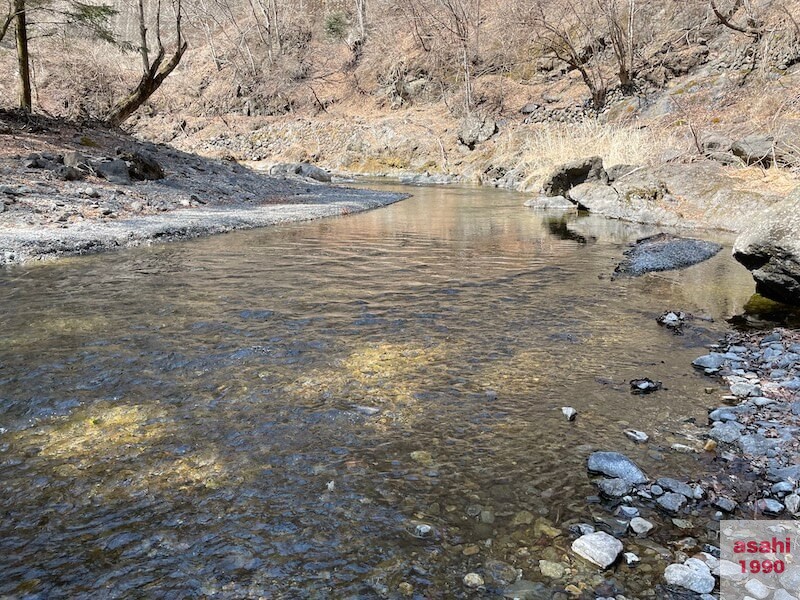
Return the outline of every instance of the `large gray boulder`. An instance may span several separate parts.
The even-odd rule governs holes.
[[[604,184],[608,184],[609,178],[603,167],[602,157],[597,156],[587,157],[563,164],[555,168],[542,185],[542,194],[546,196],[566,196],[568,191],[579,184],[595,182]]]
[[[736,240],[733,250],[733,257],[751,271],[756,283],[756,291],[764,296],[783,303],[800,306],[800,187],[797,187],[785,200],[774,205],[757,216]]]
[[[490,117],[482,117],[475,115],[471,115],[464,120],[458,133],[458,140],[471,150],[478,144],[486,141],[498,132],[498,127],[496,121]]]
[[[288,178],[298,177],[300,178],[311,179],[322,182],[331,182],[331,176],[326,170],[308,163],[282,163],[271,166],[269,173],[273,176]]]

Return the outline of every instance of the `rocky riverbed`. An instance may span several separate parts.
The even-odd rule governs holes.
[[[563,589],[574,597],[593,587],[594,597],[639,597],[712,599],[721,574],[738,572],[739,566],[721,559],[718,542],[719,522],[724,519],[793,519],[800,515],[800,445],[797,434],[800,429],[800,331],[779,329],[760,333],[732,333],[694,361],[693,366],[722,387],[707,387],[708,394],[721,393],[719,406],[710,411],[707,425],[700,424],[696,446],[673,445],[672,451],[695,453],[709,464],[708,474],[693,481],[644,471],[625,455],[614,451],[596,451],[588,456],[587,471],[597,487],[598,495],[587,500],[600,509],[592,523],[573,523],[569,528],[572,541],[566,561],[540,560],[541,573],[562,581],[592,565],[596,577],[569,584]],[[636,588],[636,574],[627,577],[628,589],[622,588],[615,575],[638,568],[644,578],[655,569],[663,571],[660,584],[644,593]],[[507,589],[506,597],[549,598],[554,591],[518,582]],[[665,313],[659,321],[673,331],[691,317],[682,312]],[[626,436],[640,444],[649,441],[646,432],[626,431]],[[773,597],[785,600],[795,597],[780,591]],[[772,589],[758,598],[772,598]],[[474,578],[464,584],[474,588]]]
[[[344,215],[382,206],[406,197],[400,194],[382,193],[325,185],[331,178],[323,170],[307,165],[288,166],[272,175],[256,171],[231,160],[213,160],[182,152],[167,146],[142,142],[116,131],[100,127],[84,127],[41,118],[19,121],[8,115],[0,115],[0,265],[97,251],[309,219]]]

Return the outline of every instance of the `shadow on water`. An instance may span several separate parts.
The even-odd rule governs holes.
[[[703,329],[703,341],[722,334],[724,319],[739,313],[752,292],[750,276],[724,254],[690,269],[613,282],[608,279],[623,250],[644,228],[587,217],[557,222],[522,208],[520,195],[458,187],[414,189],[414,198],[372,213],[13,269],[0,273],[0,504],[0,595],[24,598],[308,598],[393,596],[407,582],[421,598],[465,598],[461,579],[466,571],[490,572],[500,560],[522,570],[526,579],[552,584],[538,571],[538,559],[559,560],[569,553],[568,523],[610,517],[607,507],[584,500],[595,493],[584,468],[591,449],[618,449],[631,455],[651,474],[690,477],[705,467],[693,456],[669,452],[671,443],[695,443],[685,421],[706,416],[705,381],[690,369],[701,339],[673,337],[659,328],[654,317],[671,308],[716,318]],[[619,566],[613,576],[633,595],[650,589],[663,571],[663,559],[627,539],[626,544],[643,557],[642,569]],[[665,382],[665,391],[632,400],[627,381],[644,375]],[[621,433],[628,426],[650,433],[650,446],[636,446]],[[597,575],[576,564],[571,578],[596,584]],[[566,423],[559,410],[566,403],[578,409],[578,420]],[[498,596],[502,586],[489,581],[486,596]]]

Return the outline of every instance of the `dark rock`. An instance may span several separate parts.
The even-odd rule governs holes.
[[[751,271],[756,283],[756,291],[762,295],[777,301],[794,305],[800,305],[800,187],[794,190],[785,200],[774,205],[761,213],[737,239],[734,245],[733,257]]]
[[[589,457],[587,467],[590,472],[602,474],[614,478],[620,478],[633,485],[647,482],[647,478],[643,471],[629,458],[622,454],[617,452],[605,452],[600,451],[592,453]]]
[[[719,244],[698,239],[682,238],[666,234],[659,234],[638,240],[632,248],[624,253],[627,258],[617,266],[614,273],[636,276],[649,272],[670,270],[684,268],[708,260],[717,254],[723,247]]]
[[[662,384],[661,382],[653,381],[648,378],[639,379],[631,380],[630,383],[631,393],[636,394],[648,394],[661,389]]]
[[[608,184],[608,175],[604,169],[601,157],[595,156],[570,162],[557,167],[546,179],[542,187],[542,194],[546,196],[565,196],[570,189],[577,185],[589,182],[599,182],[603,184]]]
[[[128,167],[128,172],[131,179],[140,181],[147,180],[157,180],[165,178],[164,170],[154,157],[144,152],[124,152],[119,154],[119,158],[127,163]]]
[[[131,182],[128,169],[128,165],[125,161],[118,159],[106,159],[96,162],[92,162],[91,166],[98,175],[111,183],[118,184],[128,184]]]

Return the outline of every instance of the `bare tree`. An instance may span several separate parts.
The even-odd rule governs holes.
[[[137,86],[131,93],[116,104],[106,119],[113,125],[119,125],[126,120],[155,93],[169,74],[177,67],[188,47],[187,43],[183,37],[181,27],[182,11],[181,0],[175,0],[173,5],[175,36],[175,47],[168,60],[162,39],[161,22],[162,4],[158,0],[155,15],[155,33],[156,53],[152,60],[148,40],[148,22],[143,0],[138,1],[138,13],[140,40],[139,51],[142,62],[143,73]]]
[[[15,32],[18,66],[18,73],[20,85],[19,105],[22,110],[29,113],[32,111],[32,99],[28,42],[27,14],[25,0],[15,0],[14,5],[14,10]]]
[[[636,0],[597,0],[597,7],[604,17],[612,48],[616,61],[619,80],[624,89],[633,85],[635,52],[636,44],[635,40],[636,30],[635,22],[636,10]]]
[[[605,48],[604,38],[598,34],[596,23],[596,7],[581,1],[566,0],[555,5],[544,0],[537,0],[530,9],[526,20],[536,27],[539,33],[536,43],[543,52],[552,56],[579,72],[591,95],[593,107],[600,109],[605,103],[609,85],[603,66],[596,58]]]

